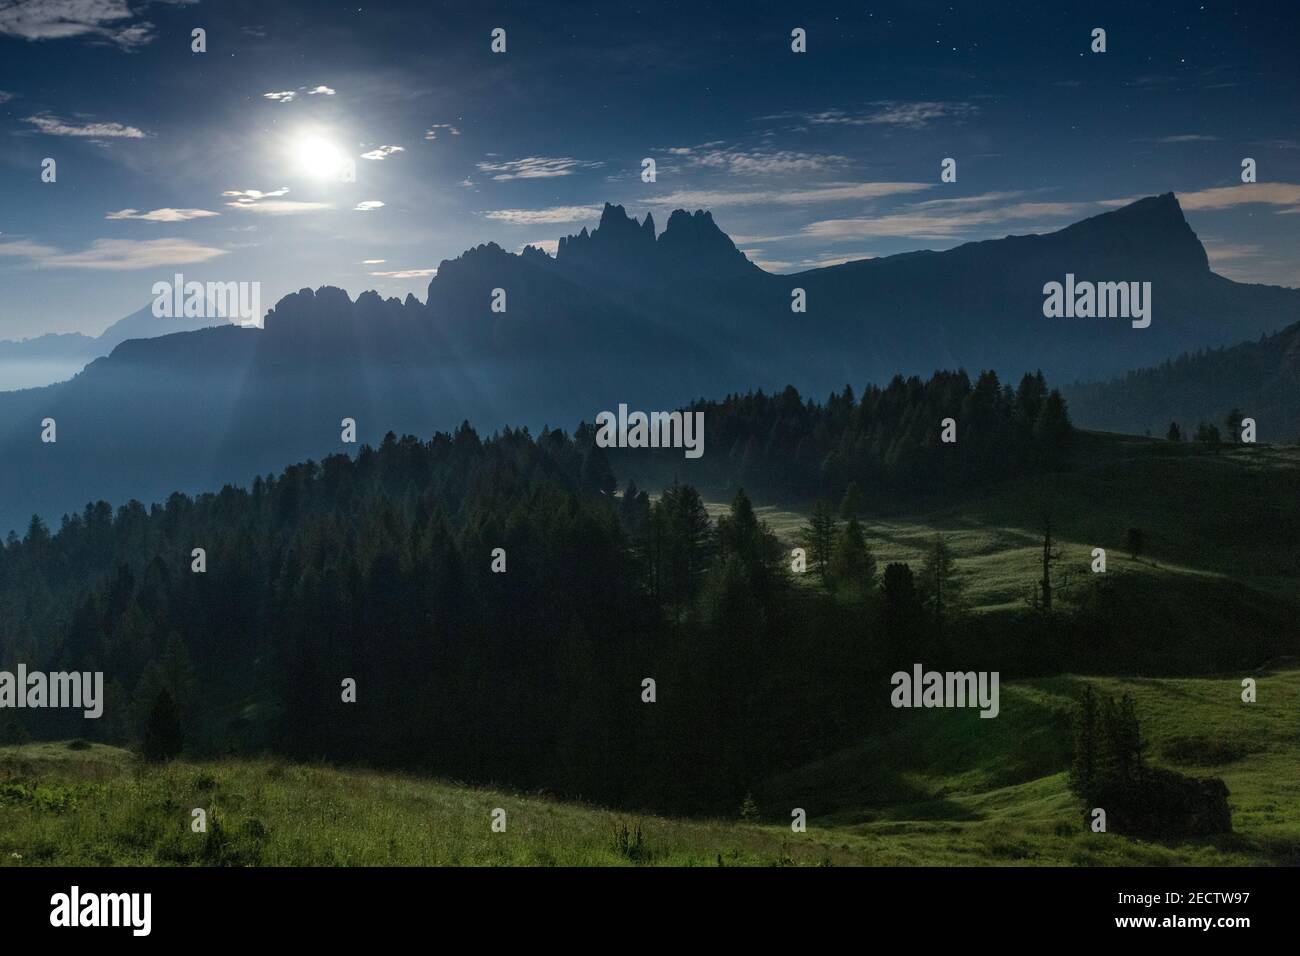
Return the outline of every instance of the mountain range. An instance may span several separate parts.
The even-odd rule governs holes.
[[[0,340],[0,389],[18,389],[36,387],[69,378],[95,359],[109,355],[117,345],[130,339],[148,338],[212,326],[226,320],[206,318],[158,318],[153,315],[151,304],[115,322],[97,337],[78,333],[50,333],[19,340]]]
[[[1054,383],[1101,381],[1191,350],[1219,348],[1274,333],[1300,318],[1300,290],[1238,283],[1214,274],[1173,193],[1143,199],[1052,233],[970,243],[944,252],[915,252],[784,275],[769,274],[749,261],[706,211],[674,211],[660,232],[649,214],[638,223],[621,206],[605,205],[598,228],[562,238],[553,257],[532,246],[515,255],[490,242],[440,264],[423,303],[326,287],[286,295],[268,313],[262,331],[227,325],[122,342],[67,382],[0,395],[0,528],[21,527],[33,512],[52,518],[94,499],[156,501],[175,490],[193,491],[250,479],[289,462],[354,448],[340,443],[341,419],[355,418],[359,441],[375,443],[388,431],[426,436],[468,420],[482,431],[508,425],[571,427],[621,403],[648,410],[678,408],[694,398],[794,385],[807,395],[945,368],[996,369],[1007,382],[1038,368]],[[1075,281],[1151,282],[1151,325],[1136,330],[1126,318],[1045,318],[1044,284]],[[1095,384],[1074,391],[1093,417],[1074,415],[1078,425],[1103,421],[1123,391]],[[46,416],[57,420],[57,443],[40,442],[41,422]],[[791,310],[800,288],[807,311]]]

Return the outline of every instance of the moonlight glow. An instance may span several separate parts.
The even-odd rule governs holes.
[[[296,143],[295,156],[300,171],[313,178],[322,180],[332,178],[340,174],[345,162],[345,158],[342,152],[330,142],[318,136],[308,136]]]

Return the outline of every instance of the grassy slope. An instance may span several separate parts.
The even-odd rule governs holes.
[[[615,849],[613,834],[620,823],[642,826],[651,864],[677,865],[752,865],[1205,864],[1300,863],[1300,820],[1295,757],[1300,721],[1300,669],[1259,675],[1259,703],[1242,704],[1236,679],[1096,680],[1106,691],[1134,693],[1153,760],[1190,773],[1222,775],[1229,787],[1236,833],[1223,838],[1164,845],[1087,832],[1064,781],[1067,753],[1059,730],[1078,679],[1061,677],[1006,686],[999,719],[981,721],[973,711],[915,711],[870,743],[770,782],[759,795],[760,809],[779,821],[796,805],[809,810],[810,830],[794,835],[786,825],[702,820],[671,820],[393,774],[295,765],[273,760],[234,760],[144,769],[125,751],[99,745],[77,752],[55,743],[0,748],[0,864],[490,865],[613,865],[637,862]],[[1217,763],[1180,763],[1185,738],[1216,753]],[[209,835],[190,833],[190,809],[209,810]],[[495,806],[508,811],[508,832],[492,834],[488,821]]]

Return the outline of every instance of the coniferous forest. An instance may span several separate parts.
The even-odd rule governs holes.
[[[1125,666],[1124,593],[1100,586],[1050,615],[1051,578],[1021,610],[994,616],[968,615],[950,548],[937,534],[918,565],[879,562],[859,519],[860,489],[935,487],[958,476],[971,483],[1069,468],[1070,424],[1062,401],[1033,374],[1014,393],[985,373],[972,388],[965,375],[940,373],[928,382],[895,380],[887,389],[834,393],[823,406],[795,394],[737,396],[706,407],[715,432],[741,449],[737,476],[758,488],[794,483],[817,498],[803,533],[808,574],[792,573],[791,553],[760,518],[743,486],[714,521],[695,486],[677,482],[646,491],[618,477],[590,432],[507,430],[484,439],[467,424],[427,440],[389,435],[379,447],[298,464],[242,487],[146,506],[92,503],[51,531],[37,518],[0,550],[1,657],[55,670],[101,670],[110,677],[104,719],[93,723],[56,711],[27,711],[22,732],[44,737],[91,735],[104,742],[128,744],[183,735],[174,748],[196,756],[263,752],[395,768],[670,812],[730,813],[761,780],[862,739],[887,705],[888,675],[912,664],[998,667],[1005,679],[1068,668],[1095,669],[1097,650],[1111,648],[1103,667]],[[958,456],[944,460],[933,423],[951,408],[972,426]],[[1231,651],[1243,664],[1259,656],[1261,644]],[[340,707],[340,686],[353,680],[355,702]],[[1174,661],[1165,671],[1196,670]]]

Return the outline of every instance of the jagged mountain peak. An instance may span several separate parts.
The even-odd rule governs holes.
[[[1142,198],[1110,211],[1077,222],[1054,234],[1066,241],[1080,241],[1092,247],[1099,247],[1120,259],[1132,257],[1139,262],[1155,262],[1168,268],[1205,272],[1209,271],[1208,257],[1202,244],[1187,222],[1177,198],[1173,191]]]

